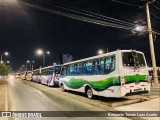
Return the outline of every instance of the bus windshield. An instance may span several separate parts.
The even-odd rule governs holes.
[[[56,66],[55,69],[55,74],[60,74],[61,68],[61,66]]]
[[[145,66],[145,60],[143,54],[134,52],[123,52],[122,55],[123,66],[134,67],[141,67]]]

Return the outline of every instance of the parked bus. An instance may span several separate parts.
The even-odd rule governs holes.
[[[21,79],[24,80],[32,80],[32,71],[25,71],[21,73]]]
[[[41,82],[40,79],[40,69],[35,69],[37,70],[33,70],[32,79],[32,81],[39,83]]]
[[[61,65],[52,65],[54,66],[44,67],[46,68],[41,68],[41,74],[40,78],[41,84],[44,84],[50,86],[59,85],[59,79],[61,67]]]
[[[26,80],[30,80],[31,82],[32,78],[32,71],[27,71],[26,74]]]
[[[27,79],[26,78],[26,70],[25,72],[21,72],[21,77],[19,77],[23,80]]]
[[[149,92],[150,90],[150,80],[148,76],[147,66],[144,54],[142,52],[133,50],[118,50],[116,51],[99,55],[92,57],[63,64],[61,72],[61,75],[59,84],[63,92],[66,90],[70,90],[75,91],[82,92],[86,94],[88,98],[93,98],[94,95],[102,96],[107,97],[122,97],[127,95],[127,94],[144,91]]]

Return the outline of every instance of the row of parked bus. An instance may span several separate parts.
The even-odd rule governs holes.
[[[133,50],[118,50],[113,52],[107,53],[100,55],[79,60],[63,64],[64,65],[55,65],[38,69],[31,71],[27,71],[25,74],[21,75],[21,79],[31,80],[32,81],[50,86],[59,86],[63,92],[67,90],[77,91],[78,92],[82,92],[86,94],[88,98],[93,98],[94,95],[102,96],[107,97],[122,97],[128,94],[132,93],[145,91],[149,92],[150,90],[150,79],[148,73],[147,66],[144,54],[142,52]]]

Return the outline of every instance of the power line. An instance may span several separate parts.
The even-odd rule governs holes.
[[[150,13],[151,15],[160,20],[160,17],[157,16],[151,12]]]
[[[151,31],[157,35],[160,35],[160,32]]]
[[[111,23],[104,21],[94,19],[78,15],[74,15],[69,13],[62,12],[54,10],[53,12],[53,10],[42,7],[35,5],[27,4],[29,5],[36,8],[40,9],[44,11],[52,13],[63,16],[78,20],[83,21],[90,23],[98,24],[99,25],[111,27],[116,28],[126,29],[129,30],[133,28],[125,26],[112,23]]]
[[[89,11],[77,9],[76,7],[76,9],[80,11],[78,11],[71,9],[66,8],[61,6],[53,5],[55,4],[50,4],[46,2],[43,1],[43,2],[39,0],[36,1],[41,2],[46,4],[51,5],[52,5],[56,7],[61,8],[61,9],[70,11],[76,13],[88,16],[96,18],[103,20],[110,21],[111,22],[120,24],[126,26],[134,26],[135,24],[124,21],[117,19],[109,17],[95,13]],[[49,0],[50,2],[55,3],[57,4],[58,3]],[[73,8],[72,6],[71,8]]]
[[[160,4],[159,2],[156,1],[158,0],[155,1],[159,6]]]
[[[133,6],[136,7],[140,7],[137,5],[133,4],[120,1],[116,0],[111,0],[112,2],[116,2],[122,4]]]
[[[154,31],[159,32],[160,32],[160,31],[159,31],[155,29],[153,29]]]
[[[156,35],[160,35],[160,31],[153,29],[153,33],[158,34]]]
[[[152,6],[156,8],[156,9],[160,11],[160,8],[159,8],[153,4],[151,4]]]

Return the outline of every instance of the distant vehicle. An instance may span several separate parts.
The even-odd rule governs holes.
[[[117,98],[125,96],[129,94],[136,93],[144,91],[149,92],[150,90],[150,79],[148,75],[147,66],[144,54],[142,52],[133,50],[118,50],[116,51],[99,55],[92,57],[67,63],[62,65],[61,75],[59,84],[61,88],[62,91],[69,90],[85,93],[86,94],[88,98],[93,98],[94,95],[102,96],[107,97],[117,97]]]
[[[15,73],[14,76],[16,78],[20,78],[21,76],[21,74],[19,73]]]
[[[49,86],[53,86],[57,85],[58,87],[59,83],[59,79],[61,67],[61,65],[55,65],[51,66],[43,68],[40,69],[41,72],[40,79],[41,84],[44,84]]]
[[[2,79],[4,77],[0,75],[0,79]]]
[[[19,77],[23,80],[27,79],[26,78],[26,71],[21,73],[21,77]]]

